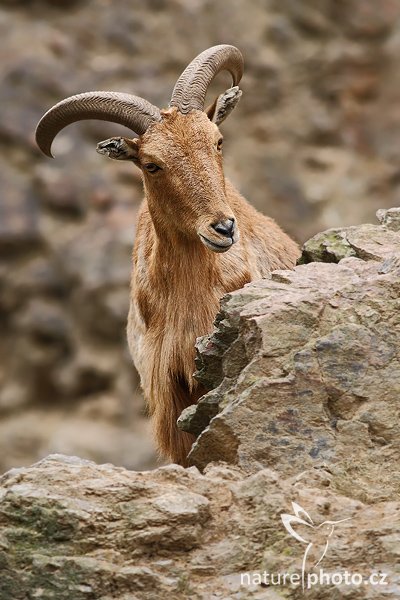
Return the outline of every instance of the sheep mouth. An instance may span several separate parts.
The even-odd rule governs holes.
[[[220,253],[227,252],[233,244],[234,243],[232,239],[226,240],[227,241],[223,244],[216,244],[218,243],[212,241],[201,234],[199,234],[199,236],[203,244],[208,248],[215,252]]]

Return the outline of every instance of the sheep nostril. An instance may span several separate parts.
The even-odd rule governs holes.
[[[232,237],[234,232],[235,223],[235,219],[231,218],[211,225],[214,230],[218,233],[226,237]]]

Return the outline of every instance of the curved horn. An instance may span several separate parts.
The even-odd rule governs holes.
[[[113,92],[97,91],[75,95],[65,99],[54,106],[42,117],[36,129],[36,140],[37,144],[44,154],[52,158],[51,145],[58,132],[71,123],[82,120],[95,119],[109,121],[123,125],[140,135],[144,133],[151,124],[161,119],[160,110],[144,99],[133,95]]]
[[[225,70],[231,72],[234,87],[240,82],[243,72],[243,58],[241,53],[236,47],[229,45],[219,45],[210,48],[198,55],[185,69],[177,81],[173,91],[170,106],[176,106],[181,113],[185,114],[194,109],[203,110],[207,90],[211,82],[220,71]]]

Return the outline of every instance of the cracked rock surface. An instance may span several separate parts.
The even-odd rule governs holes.
[[[63,600],[156,600],[167,594],[175,600],[245,599],[270,600],[305,598],[300,586],[268,588],[255,584],[240,586],[240,573],[299,572],[304,551],[303,545],[286,534],[279,514],[292,511],[291,500],[310,511],[316,523],[332,520],[349,519],[336,527],[323,568],[328,572],[347,568],[368,577],[373,568],[385,573],[388,582],[384,589],[388,595],[381,597],[379,587],[365,586],[344,595],[346,588],[338,588],[336,596],[317,586],[306,592],[311,600],[345,597],[359,600],[397,597],[400,590],[400,576],[398,569],[400,501],[383,502],[373,505],[345,496],[338,491],[339,476],[326,469],[311,469],[287,478],[277,471],[262,469],[248,476],[239,468],[227,465],[215,465],[202,474],[194,467],[186,470],[173,464],[150,472],[132,472],[109,465],[97,465],[89,461],[61,455],[52,455],[33,466],[12,470],[0,479],[0,561],[1,567],[0,600],[24,600],[28,598]],[[310,560],[317,560],[322,538],[310,553]]]
[[[203,469],[211,461],[224,460],[253,474],[263,467],[275,468],[288,477],[303,469],[327,464],[338,472],[343,492],[351,488],[354,498],[373,500],[393,498],[400,491],[400,431],[398,421],[400,393],[400,235],[394,223],[395,209],[380,214],[382,225],[366,225],[321,233],[305,244],[303,258],[329,261],[299,265],[294,271],[276,271],[271,279],[252,283],[224,298],[214,333],[198,342],[197,376],[211,391],[181,417],[181,426],[199,435],[190,455],[191,463]]]

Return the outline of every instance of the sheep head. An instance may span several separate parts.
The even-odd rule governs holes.
[[[242,77],[243,61],[241,53],[234,46],[220,45],[208,49],[193,60],[178,79],[173,92],[169,109],[161,111],[144,99],[132,95],[110,92],[89,92],[67,98],[50,109],[39,122],[36,132],[37,144],[46,155],[51,156],[51,144],[58,132],[68,124],[85,119],[101,119],[125,125],[140,136],[133,139],[118,137],[111,138],[98,144],[97,151],[114,159],[132,161],[142,170],[147,199],[152,218],[159,235],[174,232],[189,239],[200,239],[205,246],[215,252],[226,252],[238,238],[238,230],[232,210],[227,204],[221,154],[222,138],[218,126],[229,114],[240,99],[241,93],[237,85]],[[230,71],[234,85],[220,95],[211,106],[204,110],[206,92],[212,80],[222,70]]]

